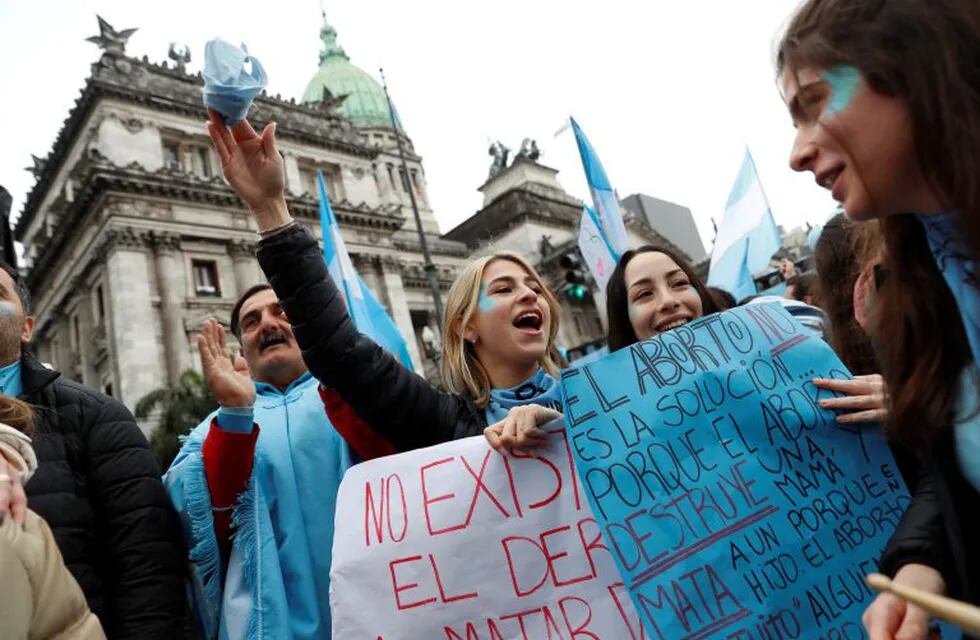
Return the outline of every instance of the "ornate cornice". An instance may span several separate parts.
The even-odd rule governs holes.
[[[92,72],[70,112],[49,153],[35,162],[37,181],[26,199],[22,214],[15,227],[16,238],[21,239],[60,170],[74,141],[78,139],[92,112],[101,99],[110,98],[147,107],[160,112],[174,113],[198,120],[205,116],[199,98],[203,80],[200,73],[192,75],[170,68],[166,62],[159,64],[151,63],[145,55],[142,60],[105,53],[92,67]],[[272,121],[278,122],[277,136],[368,159],[375,159],[381,152],[346,119],[334,112],[334,106],[321,104],[307,105],[263,94],[257,98],[250,114],[250,121],[259,128]]]
[[[96,252],[97,255],[108,255],[117,249],[141,249],[147,246],[147,236],[143,231],[138,231],[132,227],[125,226],[123,227],[114,227],[107,229],[103,236],[103,240]]]
[[[152,247],[155,253],[159,254],[168,253],[175,253],[179,251],[181,239],[179,234],[168,232],[150,231],[145,234],[145,240],[148,246]]]
[[[425,289],[429,288],[429,281],[423,265],[416,263],[409,263],[399,262],[403,284],[406,288],[417,289]],[[451,286],[454,281],[457,274],[453,268],[445,266],[437,265],[437,278],[439,285],[440,291],[447,291]]]
[[[239,198],[220,177],[205,179],[188,174],[162,170],[150,173],[135,163],[121,168],[101,159],[88,159],[80,165],[74,180],[79,187],[72,202],[67,205],[53,236],[42,245],[27,278],[28,287],[34,288],[43,281],[49,269],[65,246],[76,236],[74,232],[104,194],[135,194],[241,210],[244,206]],[[343,201],[334,205],[334,213],[341,225],[394,232],[405,224],[397,206],[370,207],[363,203],[356,205]],[[311,221],[319,220],[319,203],[310,196],[287,197],[287,206],[294,217]],[[112,239],[113,244],[104,249],[110,249],[124,239],[120,236]],[[130,246],[146,246],[142,240]],[[118,235],[125,232],[112,231]]]
[[[431,254],[442,256],[467,257],[472,253],[464,243],[454,240],[447,239],[443,236],[437,236],[430,234],[426,234],[427,243]],[[399,233],[393,239],[393,246],[399,250],[417,254],[421,253],[421,245],[416,232],[407,230]]]
[[[401,273],[405,266],[405,262],[392,255],[381,256],[381,264],[383,269],[388,272]]]
[[[233,259],[251,258],[255,258],[257,254],[257,243],[253,241],[239,239],[237,240],[232,240],[227,243],[227,248],[228,252]]]
[[[350,254],[351,263],[358,272],[371,271],[381,264],[382,259],[380,256],[357,252],[355,252]]]
[[[504,193],[478,212],[445,234],[445,238],[465,243],[468,247],[475,247],[503,233],[528,221],[537,222],[569,229],[577,227],[581,217],[582,203],[566,194],[556,194],[549,191],[526,187],[518,187]]]

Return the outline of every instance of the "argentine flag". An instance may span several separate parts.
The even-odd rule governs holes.
[[[617,262],[607,239],[602,229],[597,215],[591,207],[584,205],[583,209],[578,238],[578,246],[583,258],[600,290],[604,293],[612,272]]]
[[[781,239],[750,153],[747,148],[744,160],[728,200],[723,218],[717,232],[709,268],[708,284],[728,291],[738,300],[757,293],[752,274],[764,268],[781,245]]]
[[[628,248],[626,231],[616,195],[610,183],[602,165],[588,140],[576,121],[571,117],[571,123],[594,205],[596,213],[616,261]]]
[[[320,206],[320,218],[324,258],[333,281],[343,290],[348,311],[358,331],[374,340],[378,344],[396,357],[410,370],[414,370],[406,343],[392,319],[384,308],[376,299],[353,267],[338,225],[331,208],[322,172],[317,170],[317,178]]]

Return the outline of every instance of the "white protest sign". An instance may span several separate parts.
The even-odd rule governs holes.
[[[569,444],[560,422],[549,426],[549,447],[529,454],[501,454],[490,449],[482,435],[359,464],[346,472],[338,497],[330,588],[334,639],[381,640],[642,640],[646,636],[575,475]]]

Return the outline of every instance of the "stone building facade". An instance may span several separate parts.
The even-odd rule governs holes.
[[[239,293],[263,279],[255,259],[256,229],[243,205],[224,180],[202,122],[201,76],[188,74],[179,60],[176,66],[126,56],[124,39],[104,21],[98,42],[103,51],[47,157],[34,163],[36,180],[14,231],[24,245],[28,285],[33,294],[37,321],[35,347],[40,357],[86,385],[108,392],[132,407],[144,394],[178,378],[185,369],[200,367],[194,344],[203,319],[214,316],[227,326],[230,310]],[[470,251],[464,244],[441,238],[427,198],[423,166],[404,130],[385,127],[378,116],[364,124],[342,111],[344,100],[323,86],[318,101],[305,103],[264,96],[257,100],[249,118],[258,127],[277,121],[279,146],[285,160],[288,206],[295,217],[319,234],[319,213],[315,185],[315,171],[323,170],[351,260],[406,337],[417,371],[434,372],[421,340],[422,328],[436,324],[407,189],[413,190],[444,294]],[[401,170],[395,136],[400,135],[407,151],[407,173]]]
[[[100,19],[101,36],[90,38],[103,50],[47,157],[33,160],[35,182],[13,233],[24,246],[27,276],[37,319],[34,346],[41,359],[75,379],[118,398],[131,408],[148,392],[176,381],[185,370],[201,366],[194,344],[203,321],[212,316],[228,327],[231,308],[242,291],[263,279],[255,257],[257,230],[240,200],[224,180],[203,124],[200,75],[186,73],[185,56],[170,54],[176,64],[159,64],[125,54],[126,36]],[[436,380],[436,362],[422,335],[439,333],[408,190],[413,191],[443,297],[460,269],[471,257],[502,249],[520,252],[534,264],[563,301],[559,344],[571,349],[605,339],[604,296],[592,285],[591,296],[577,302],[561,295],[564,273],[561,257],[578,254],[576,239],[582,203],[568,195],[556,179],[557,172],[537,162],[537,152],[503,163],[483,186],[484,208],[443,236],[429,206],[423,165],[396,115],[394,127],[383,89],[370,75],[352,65],[333,28],[324,21],[319,68],[299,101],[263,95],[256,100],[249,117],[257,129],[275,120],[286,173],[288,206],[294,217],[320,235],[315,175],[321,169],[353,264],[406,337],[416,370]],[[668,243],[641,220],[627,218],[631,244]],[[396,136],[400,136],[407,153],[406,171],[398,154]]]
[[[589,294],[585,299],[577,300],[565,295],[567,288],[562,258],[569,255],[582,263],[577,241],[583,203],[568,194],[557,180],[557,171],[529,158],[518,156],[512,164],[493,176],[479,189],[484,195],[484,205],[482,209],[446,234],[446,238],[464,243],[476,253],[484,254],[500,250],[517,251],[536,267],[549,286],[556,292],[561,306],[561,320],[557,342],[575,355],[591,345],[604,341],[606,333],[605,294],[600,291],[583,265],[582,271],[586,274]],[[628,244],[633,247],[650,244],[670,247],[681,255],[686,255],[637,216],[626,215]]]

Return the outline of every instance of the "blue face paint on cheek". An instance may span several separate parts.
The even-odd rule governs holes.
[[[830,96],[827,102],[826,110],[828,115],[834,115],[846,109],[851,102],[861,81],[860,71],[855,66],[837,66],[820,74],[830,87]]]
[[[17,317],[17,311],[15,307],[12,303],[4,301],[0,301],[0,318]]]
[[[481,284],[478,301],[478,307],[480,311],[485,313],[492,311],[495,305],[495,301],[487,296],[486,287],[485,285]]]

